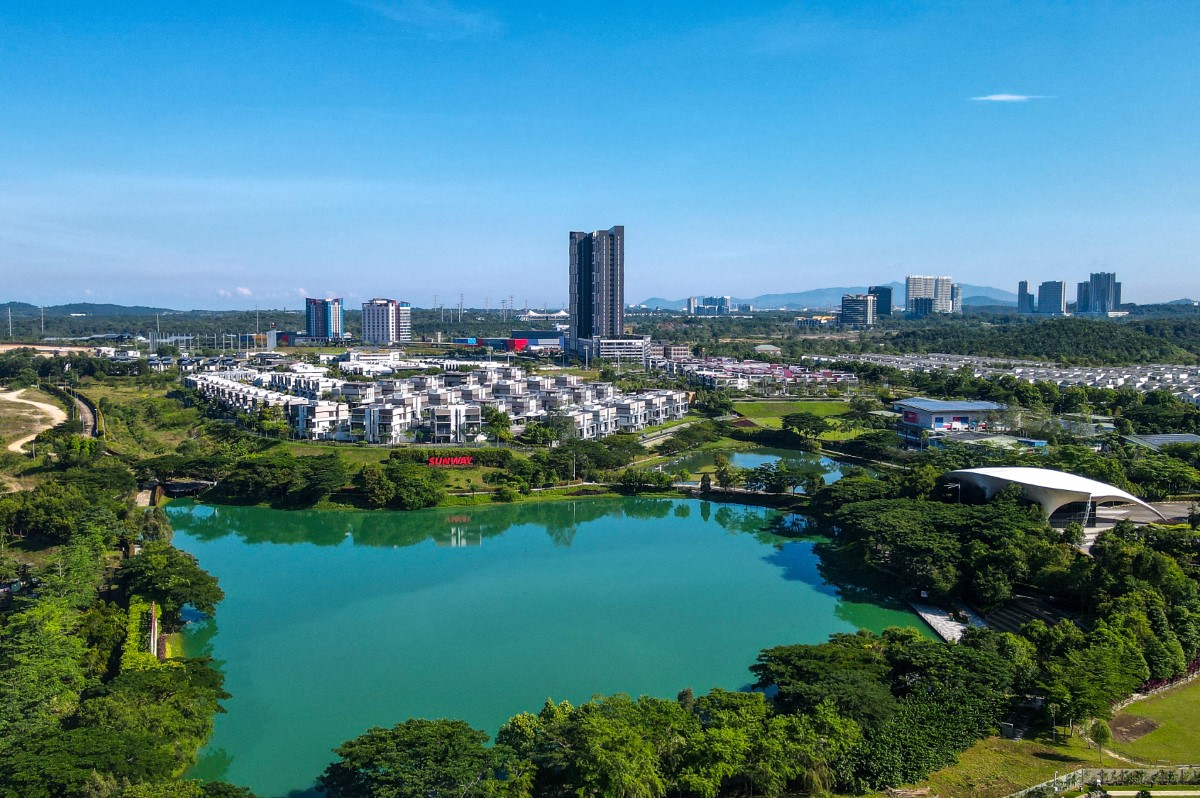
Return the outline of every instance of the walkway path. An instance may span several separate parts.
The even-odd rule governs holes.
[[[30,442],[41,432],[67,420],[67,413],[59,406],[21,398],[24,388],[20,390],[0,393],[0,399],[30,405],[39,409],[50,417],[50,421],[43,423],[35,433],[14,441],[7,446],[8,451],[21,452],[24,446]]]

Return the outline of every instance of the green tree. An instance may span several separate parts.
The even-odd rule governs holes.
[[[819,415],[805,411],[783,415],[781,427],[807,439],[814,439],[822,433],[831,429],[831,425],[827,419]]]
[[[162,609],[164,621],[169,627],[176,628],[180,625],[180,611],[184,605],[190,605],[202,613],[211,614],[225,595],[218,585],[218,580],[200,567],[195,557],[163,542],[148,543],[139,554],[125,561],[117,573],[129,591],[156,601]]]
[[[1107,723],[1102,719],[1097,719],[1092,724],[1089,730],[1090,737],[1097,746],[1100,766],[1103,767],[1103,748],[1112,742],[1112,733]]]
[[[328,766],[318,781],[319,788],[332,798],[466,798],[486,795],[494,772],[492,753],[484,746],[489,736],[459,720],[410,719],[389,729],[375,727],[334,749],[338,759]]]

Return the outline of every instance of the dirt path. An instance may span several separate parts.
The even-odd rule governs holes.
[[[6,447],[10,452],[21,452],[24,446],[35,438],[37,434],[67,420],[67,413],[61,408],[54,405],[21,398],[24,388],[20,390],[0,393],[0,399],[30,405],[47,414],[50,418],[49,423],[44,423],[37,432],[12,442]]]

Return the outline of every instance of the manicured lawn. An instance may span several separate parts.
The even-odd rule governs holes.
[[[783,416],[794,413],[807,412],[822,416],[837,416],[851,411],[849,403],[835,400],[811,401],[751,402],[734,402],[734,411],[756,422],[761,426],[777,429],[781,427],[781,420]]]
[[[1080,738],[1070,738],[1060,745],[1052,745],[1049,740],[1026,740],[1016,741],[993,737],[978,743],[960,755],[958,763],[933,774],[919,786],[929,786],[933,795],[961,798],[998,798],[1051,779],[1057,771],[1061,776],[1082,766],[1096,765],[1095,755]]]
[[[1149,719],[1158,727],[1129,742],[1114,742],[1110,747],[1114,750],[1137,760],[1156,765],[1161,759],[1171,764],[1200,764],[1200,679],[1149,699],[1132,704],[1114,719],[1114,725],[1119,728],[1123,719],[1130,718]]]

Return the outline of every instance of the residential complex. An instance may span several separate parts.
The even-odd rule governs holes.
[[[615,226],[609,229],[590,233],[573,231],[569,235],[569,326],[568,345],[572,351],[583,351],[589,339],[605,337],[612,338],[620,337],[624,331],[624,226]]]
[[[813,358],[819,362],[831,363],[862,362],[895,368],[902,371],[964,370],[976,377],[992,377],[1011,376],[1025,382],[1051,382],[1061,387],[1124,388],[1140,391],[1167,391],[1183,401],[1200,406],[1200,366],[1157,364],[1122,366],[1062,366],[1049,362],[944,354],[885,355],[881,354],[847,354]]]
[[[1039,286],[1038,291],[1037,312],[1040,314],[1061,316],[1066,314],[1067,308],[1066,283],[1061,281],[1045,281]]]
[[[338,340],[344,337],[343,306],[341,298],[323,299],[307,298],[305,307],[306,315],[306,336],[313,339]]]
[[[375,298],[362,304],[362,341],[367,344],[387,345],[412,341],[411,305],[407,302],[400,302],[391,299]]]
[[[933,276],[911,275],[906,277],[906,311],[914,316],[927,315],[931,312],[948,314],[961,312],[961,286],[955,286],[950,276]],[[917,303],[921,298],[931,300],[931,304]],[[932,309],[926,313],[927,307]]]
[[[1067,302],[1067,283],[1059,281],[1046,281],[1040,284],[1036,306],[1028,289],[1029,281],[1019,281],[1017,312],[1024,314],[1068,315],[1072,311],[1078,315],[1091,315],[1108,317],[1126,315],[1120,308],[1122,303],[1121,283],[1117,281],[1115,273],[1091,273],[1088,280],[1078,283],[1076,289],[1076,299],[1073,306]]]
[[[366,383],[341,381],[328,376],[323,368],[298,363],[285,372],[266,372],[244,369],[188,374],[184,382],[210,399],[232,409],[252,414],[265,407],[280,407],[296,435],[307,438],[395,445],[420,439],[442,444],[473,442],[481,435],[485,406],[492,406],[508,414],[516,428],[555,417],[566,419],[575,437],[593,439],[620,432],[638,432],[650,426],[685,417],[689,406],[689,393],[681,390],[655,390],[625,395],[609,383],[583,381],[572,375],[528,376],[520,369],[492,363],[490,367]],[[460,361],[428,361],[449,370],[459,367]]]
[[[1035,297],[1029,292],[1029,281],[1023,280],[1018,283],[1018,292],[1017,309],[1018,313],[1029,314],[1036,312],[1036,304]]]
[[[712,316],[729,315],[734,307],[729,296],[712,296],[700,297],[696,296],[687,298],[687,314],[694,316]]]
[[[1121,303],[1121,283],[1116,280],[1116,273],[1091,273],[1089,281],[1078,283],[1077,291],[1076,312],[1082,314],[1107,315],[1119,311]]]

